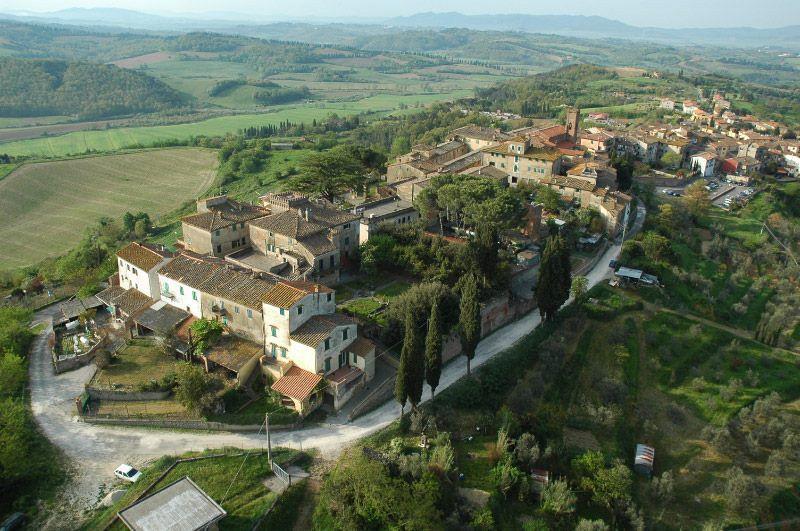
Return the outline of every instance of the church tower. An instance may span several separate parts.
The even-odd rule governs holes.
[[[580,109],[576,108],[568,108],[566,116],[566,132],[569,140],[576,144],[577,144],[578,140],[578,134],[580,114]]]

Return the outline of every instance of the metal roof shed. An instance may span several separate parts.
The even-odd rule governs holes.
[[[625,267],[620,267],[618,271],[616,271],[615,275],[622,278],[629,280],[633,280],[637,281],[641,279],[643,274],[642,270],[633,269]]]
[[[189,477],[185,476],[162,489],[142,499],[119,512],[118,517],[132,531],[202,531],[216,529],[216,523],[226,515],[226,511],[193,482]]]
[[[634,470],[638,473],[650,477],[653,469],[654,455],[654,448],[643,444],[637,444],[636,449],[634,465]]]

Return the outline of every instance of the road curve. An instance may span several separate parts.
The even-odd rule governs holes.
[[[91,377],[92,367],[86,367],[59,375],[54,374],[47,343],[49,328],[35,339],[30,358],[31,403],[34,416],[43,433],[74,462],[74,481],[68,488],[69,504],[76,508],[87,508],[95,505],[104,487],[113,482],[113,470],[123,462],[139,465],[160,456],[227,446],[243,448],[262,448],[266,443],[264,435],[220,432],[205,433],[93,425],[78,421],[74,400],[82,391],[85,382]],[[317,448],[323,457],[335,458],[349,444],[386,426],[400,416],[400,406],[391,400],[372,412],[349,423],[344,416],[330,417],[326,422],[287,432],[279,432],[272,435],[273,445],[301,448]],[[485,337],[478,345],[472,367],[477,368],[500,352],[510,347],[537,327],[541,321],[539,313],[535,311]],[[621,245],[615,244],[606,250],[595,266],[586,275],[591,287],[610,276],[609,261],[617,257]],[[466,359],[458,356],[443,369],[438,390],[447,388],[466,374]],[[641,228],[645,212],[640,206],[633,232]],[[36,320],[49,322],[53,311],[45,310],[37,314]],[[430,398],[430,389],[426,388],[422,396]]]

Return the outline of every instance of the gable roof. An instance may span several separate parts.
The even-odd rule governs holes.
[[[158,265],[164,259],[172,256],[172,253],[162,248],[157,247],[151,244],[143,244],[136,242],[132,242],[117,251],[116,255],[121,259],[145,271],[149,271]]]
[[[323,293],[331,293],[335,291],[321,284],[305,281],[281,281],[276,284],[264,294],[262,301],[266,304],[281,308],[288,308],[290,307],[308,295],[316,292]]]
[[[159,272],[160,275],[180,283],[199,289],[201,284],[222,267],[220,264],[210,262],[198,257],[190,256],[186,254],[180,254],[162,268]]]
[[[121,521],[130,529],[136,531],[151,531],[159,529],[169,529],[175,531],[192,531],[206,528],[226,515],[226,511],[191,480],[187,475],[166,487],[153,493],[120,511],[118,515]]]
[[[156,301],[135,289],[124,289],[118,286],[110,286],[96,295],[96,298],[109,306],[113,306],[121,312],[130,316],[148,307]]]
[[[231,301],[261,312],[261,302],[266,293],[276,284],[278,277],[263,274],[257,275],[245,273],[226,267],[222,267],[214,272],[199,285],[198,289],[204,293]]]
[[[331,335],[338,326],[342,326],[351,325],[355,323],[353,319],[337,313],[322,315],[317,315],[310,318],[303,324],[290,334],[290,340],[308,346],[315,347]]]
[[[312,221],[307,220],[297,212],[292,210],[289,210],[275,214],[253,221],[250,225],[263,229],[271,231],[278,234],[299,240],[311,235],[325,231],[329,227]]]
[[[274,390],[284,395],[300,400],[304,400],[309,397],[314,389],[322,380],[322,375],[316,374],[294,365],[270,387]]]
[[[270,211],[266,208],[237,201],[226,197],[225,200],[216,204],[208,205],[206,211],[200,212],[180,218],[182,222],[207,231],[212,231],[223,228],[242,222],[248,221],[269,215]],[[207,198],[206,201],[216,199],[218,198]]]

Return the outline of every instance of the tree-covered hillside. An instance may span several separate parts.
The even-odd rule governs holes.
[[[0,116],[10,117],[19,116],[75,115],[83,119],[90,119],[138,113],[158,112],[187,105],[186,97],[154,78],[139,72],[122,69],[115,66],[53,60],[25,60],[9,58],[0,58]]]

